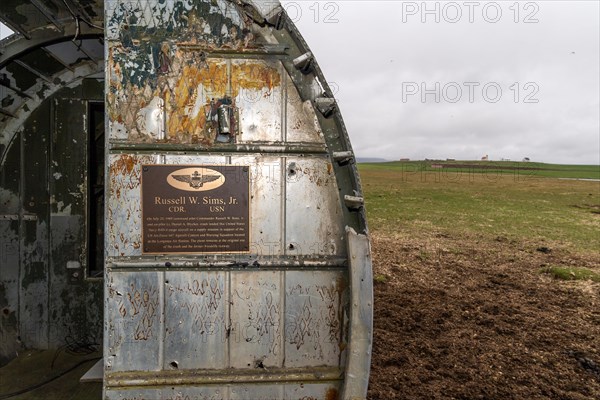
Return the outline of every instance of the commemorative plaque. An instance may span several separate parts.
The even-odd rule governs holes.
[[[143,252],[160,254],[169,253],[189,254],[208,253],[240,253],[249,252],[250,239],[249,234],[249,170],[247,166],[237,166],[223,165],[219,166],[197,165],[142,165],[142,244]]]

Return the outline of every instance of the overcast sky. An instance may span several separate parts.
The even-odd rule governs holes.
[[[359,157],[406,158],[416,159],[435,158],[478,159],[487,154],[492,159],[520,160],[528,156],[532,161],[600,164],[600,34],[599,29],[600,1],[547,1],[525,2],[503,1],[428,2],[392,1],[345,1],[327,2],[285,1],[285,6],[312,49],[328,81],[335,83],[336,93],[355,151]]]
[[[493,160],[504,159],[520,160],[528,156],[532,161],[600,164],[600,4],[597,0],[581,1],[462,1],[450,2],[337,0],[331,1],[298,0],[282,2],[306,39],[328,80],[335,90],[355,151],[359,157],[377,157],[389,159],[409,158],[413,159],[434,158],[479,159],[486,154]],[[0,34],[6,34],[7,28],[0,27]]]

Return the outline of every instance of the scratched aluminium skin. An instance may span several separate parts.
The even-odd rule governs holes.
[[[211,0],[105,0],[107,113],[108,117],[104,361],[104,399],[362,399],[366,397],[372,337],[372,284],[370,251],[361,189],[349,140],[337,105],[310,50],[278,2]],[[211,252],[204,243],[233,232],[237,225],[244,242],[237,252],[224,245]],[[148,178],[147,171],[166,165],[168,178]],[[249,175],[238,181],[227,174],[228,169]],[[249,208],[242,213],[227,210],[241,202]],[[249,217],[247,222],[234,223],[240,215]],[[243,195],[218,196],[219,191]]]

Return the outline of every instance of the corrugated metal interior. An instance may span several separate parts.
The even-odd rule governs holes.
[[[0,318],[0,361],[2,365],[24,348],[55,349],[66,345],[71,348],[88,344],[100,344],[102,337],[102,282],[89,277],[88,241],[89,195],[92,188],[88,187],[88,148],[93,127],[88,124],[95,110],[101,113],[104,100],[104,83],[103,1],[43,0],[5,0],[0,2],[0,20],[16,32],[0,42]]]

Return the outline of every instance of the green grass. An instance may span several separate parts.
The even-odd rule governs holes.
[[[373,281],[376,283],[386,283],[388,280],[388,276],[387,276],[383,274],[376,274],[375,276],[374,274]]]
[[[424,169],[417,170],[418,162],[400,162],[394,163],[359,164],[370,228],[386,232],[401,231],[409,233],[428,231],[442,231],[450,233],[464,233],[544,243],[552,242],[561,246],[600,253],[600,182],[550,179],[537,174],[498,173],[480,172],[475,170],[455,172]],[[556,177],[590,177],[583,172],[595,170],[598,166],[552,166],[551,172]]]
[[[600,273],[595,272],[591,270],[584,268],[564,267],[554,266],[542,269],[542,272],[550,275],[557,279],[564,280],[590,280],[596,282],[600,282]]]
[[[547,177],[577,179],[600,179],[600,165],[574,165],[552,164],[529,162],[495,161],[453,161],[430,160],[426,161],[411,161],[376,163],[366,163],[361,165],[368,165],[372,168],[376,169],[400,171],[407,175],[417,175],[424,172],[435,172],[440,176],[456,179],[461,176],[467,176],[471,174],[482,174],[487,175],[492,179],[497,176],[509,176],[524,179],[534,177]],[[441,169],[434,167],[442,165]]]

